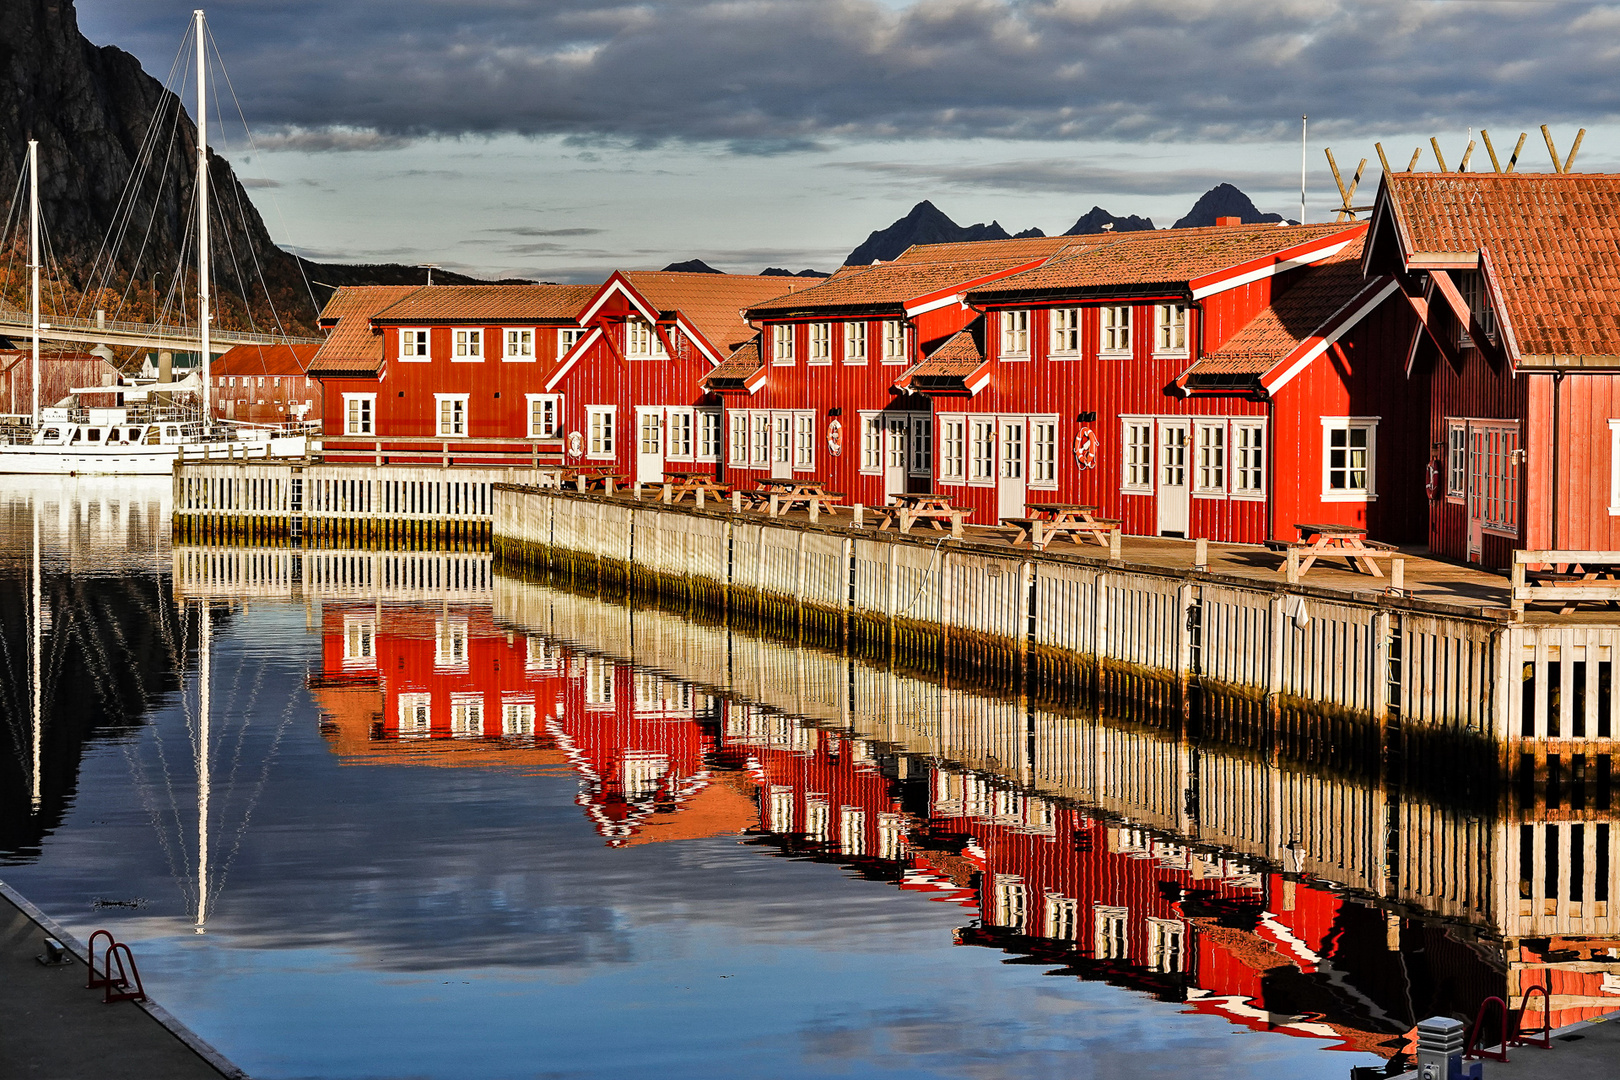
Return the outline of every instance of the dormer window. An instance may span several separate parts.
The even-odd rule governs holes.
[[[1173,304],[1155,305],[1156,320],[1155,347],[1154,352],[1156,356],[1185,356],[1187,352],[1186,338],[1187,318],[1187,309],[1185,305]]]
[[[1029,358],[1029,310],[1002,311],[1000,315],[1001,339],[1001,358],[1009,360],[1021,360]]]
[[[626,322],[626,356],[644,359],[653,355],[653,343],[655,335],[651,324],[637,319],[631,319]]]
[[[399,359],[418,362],[430,360],[429,343],[429,331],[425,329],[401,329],[399,333],[400,337]]]
[[[1455,275],[1457,286],[1464,302],[1473,318],[1483,329],[1488,341],[1496,341],[1496,331],[1494,315],[1485,286],[1484,275],[1478,271],[1459,272]],[[1474,346],[1469,326],[1461,326],[1459,330],[1458,343],[1462,348]]]

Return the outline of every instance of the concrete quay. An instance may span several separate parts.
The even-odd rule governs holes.
[[[244,1080],[247,1076],[155,1002],[104,1004],[102,990],[87,990],[84,945],[4,883],[0,882],[0,1029],[0,1080],[91,1078],[99,1080]],[[74,962],[54,968],[37,964],[46,935],[59,939],[75,957]]]

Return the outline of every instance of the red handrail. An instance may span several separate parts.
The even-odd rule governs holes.
[[[87,989],[93,989],[108,985],[110,978],[110,954],[116,942],[110,931],[104,929],[93,932],[89,940],[87,959]],[[104,958],[104,975],[98,978],[96,970],[96,951],[98,939],[104,937],[108,940]]]
[[[1487,1058],[1503,1063],[1508,1063],[1508,1048],[1511,1038],[1508,1022],[1508,1011],[1506,1001],[1500,997],[1493,996],[1487,998],[1482,1002],[1469,1036],[1463,1056],[1464,1060],[1474,1057]],[[1501,1020],[1501,1049],[1494,1051],[1475,1046],[1487,1011],[1493,1001],[1498,1007]]]
[[[146,997],[139,973],[128,945],[120,942],[114,942],[107,952],[108,979],[106,985],[104,1004],[128,1000],[145,1001]],[[118,978],[112,978],[111,969],[115,959],[118,965]]]
[[[1513,1040],[1513,1045],[1534,1046],[1544,1049],[1551,1049],[1550,1042],[1552,1026],[1550,996],[1545,986],[1535,985],[1525,989],[1520,1014],[1520,1032]],[[1539,992],[1543,998],[1543,1019],[1541,1028],[1528,1031],[1522,1030],[1523,1018],[1528,1015],[1531,996]]]

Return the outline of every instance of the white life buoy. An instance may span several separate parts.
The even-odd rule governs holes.
[[[829,451],[833,456],[840,456],[842,449],[842,428],[841,421],[835,418],[829,421],[827,429],[827,443]]]
[[[581,433],[576,430],[568,433],[567,440],[568,454],[570,458],[579,459],[583,453],[583,438]]]
[[[1097,440],[1095,432],[1089,427],[1082,427],[1075,437],[1073,451],[1077,466],[1084,471],[1094,468],[1096,464]]]

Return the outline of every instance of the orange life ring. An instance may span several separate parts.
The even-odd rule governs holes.
[[[827,432],[827,443],[830,453],[834,456],[840,456],[842,449],[842,428],[841,421],[835,418],[829,421]]]
[[[1074,457],[1079,468],[1083,470],[1088,470],[1094,468],[1096,464],[1097,440],[1095,432],[1089,427],[1082,427],[1075,437],[1073,448]]]
[[[1432,457],[1427,463],[1425,484],[1427,497],[1432,500],[1436,498],[1439,490],[1439,465]]]

